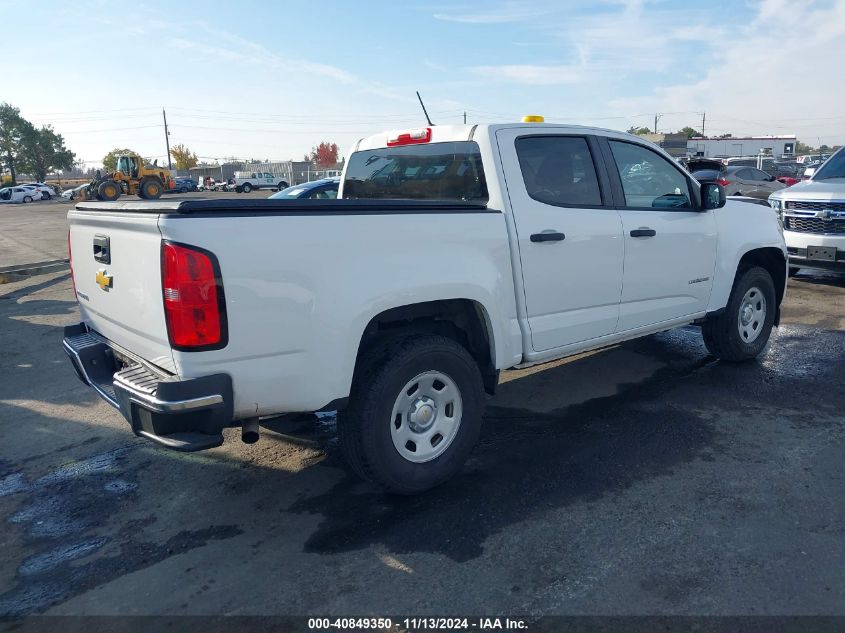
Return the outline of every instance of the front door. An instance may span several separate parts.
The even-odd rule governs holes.
[[[608,166],[611,178],[619,185],[616,189],[623,228],[625,247],[623,284],[618,331],[622,332],[652,325],[705,311],[712,288],[717,242],[717,235],[714,212],[699,209],[691,188],[696,185],[674,162],[650,148],[633,142],[609,139],[604,148],[609,154]]]
[[[611,206],[606,174],[599,161],[598,146],[594,138],[587,135],[539,134],[534,127],[499,130],[497,138],[518,240],[527,316],[534,351],[542,351],[582,342],[613,333],[617,325],[622,278],[623,254],[622,228],[619,212]]]

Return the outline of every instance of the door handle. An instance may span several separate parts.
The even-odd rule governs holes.
[[[643,228],[635,229],[630,231],[630,237],[652,237],[656,236],[656,230],[649,228],[645,227]]]
[[[561,241],[565,239],[565,234],[558,232],[549,231],[547,232],[536,233],[530,235],[530,241],[536,243],[542,242],[546,242]]]

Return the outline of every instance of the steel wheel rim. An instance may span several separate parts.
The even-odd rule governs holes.
[[[761,290],[756,286],[748,289],[740,303],[739,312],[737,320],[738,331],[741,340],[746,343],[753,343],[760,335],[763,329],[765,323],[767,306],[765,297]]]
[[[404,459],[414,463],[424,463],[435,459],[445,452],[457,436],[462,417],[462,398],[457,384],[446,374],[440,371],[430,370],[419,374],[407,382],[396,398],[389,421],[392,440],[395,448]]]

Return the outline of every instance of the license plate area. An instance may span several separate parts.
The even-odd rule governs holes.
[[[808,246],[807,251],[807,258],[812,260],[831,261],[836,261],[837,249],[836,247]]]

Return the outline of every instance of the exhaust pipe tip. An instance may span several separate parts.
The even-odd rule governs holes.
[[[254,419],[245,420],[242,426],[242,431],[241,438],[243,443],[250,444],[254,444],[259,440],[260,436],[259,424],[257,418],[252,418]]]

